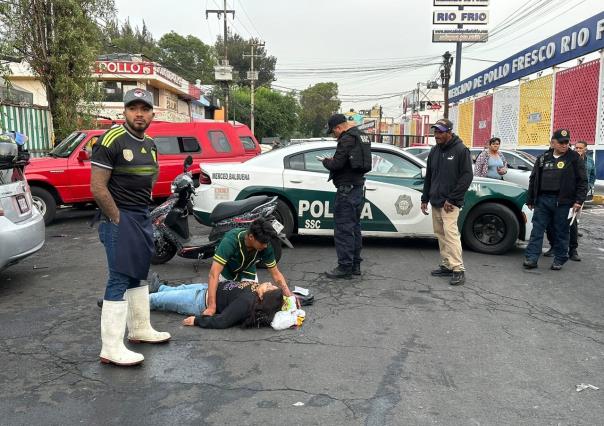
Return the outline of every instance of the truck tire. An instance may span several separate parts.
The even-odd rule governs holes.
[[[282,254],[282,244],[280,239],[279,238],[275,238],[271,240],[271,244],[273,248],[274,254],[275,259],[277,263],[280,261]],[[266,264],[262,261],[257,264],[257,268],[261,268],[266,269]]]
[[[489,254],[502,254],[508,251],[514,247],[519,235],[519,223],[513,211],[509,208],[503,205],[496,203],[489,202],[477,206],[470,211],[465,221],[462,233],[462,240],[471,250],[482,253]]]
[[[283,232],[288,239],[293,233],[294,229],[294,221],[292,211],[286,203],[280,199],[278,199],[276,209],[274,213],[275,218],[284,226]]]
[[[50,192],[40,187],[36,186],[32,186],[31,191],[33,203],[38,209],[44,217],[44,221],[46,225],[50,224],[54,220],[56,213],[56,201],[53,196]]]

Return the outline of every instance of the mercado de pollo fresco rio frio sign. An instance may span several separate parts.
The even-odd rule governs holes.
[[[452,104],[465,98],[531,74],[604,48],[604,11],[594,16],[522,51],[496,64],[489,68],[470,77],[451,87],[449,100]]]

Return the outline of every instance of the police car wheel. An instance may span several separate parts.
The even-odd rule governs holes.
[[[519,223],[513,211],[509,208],[503,205],[495,203],[486,203],[478,206],[471,210],[465,221],[462,233],[463,242],[472,250],[478,252],[488,254],[502,254],[514,247],[519,234]]]
[[[161,241],[155,240],[154,243],[155,247],[155,251],[151,259],[151,264],[155,264],[154,265],[166,263],[174,257],[178,249],[171,243],[162,239]]]
[[[294,224],[293,215],[291,210],[287,204],[282,200],[278,198],[276,209],[274,213],[275,219],[277,219],[284,227],[282,232],[289,238],[293,234],[294,228]]]
[[[280,239],[276,238],[271,240],[271,244],[273,249],[275,259],[277,263],[279,262],[282,255],[282,243]],[[266,266],[264,262],[259,262],[257,265],[258,268],[261,268],[266,269]]]

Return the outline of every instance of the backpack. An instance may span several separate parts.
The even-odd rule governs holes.
[[[350,152],[350,163],[352,170],[364,173],[369,173],[372,169],[371,141],[368,135],[357,130],[348,133],[352,134],[355,138],[356,142]]]

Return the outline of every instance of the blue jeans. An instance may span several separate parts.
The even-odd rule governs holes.
[[[100,241],[104,245],[106,254],[109,272],[109,276],[106,287],[104,299],[110,301],[119,301],[123,300],[126,289],[135,288],[140,285],[140,280],[115,271],[117,244],[119,234],[118,229],[118,225],[107,221],[101,221],[98,229]]]
[[[572,205],[568,204],[559,205],[557,195],[540,195],[537,199],[532,220],[533,226],[529,242],[526,248],[525,255],[526,259],[533,262],[537,262],[542,252],[544,234],[549,225],[552,230],[554,257],[554,262],[560,264],[564,264],[568,259],[569,237],[570,239],[568,213]]]
[[[352,268],[353,264],[360,264],[361,260],[362,239],[360,219],[364,200],[363,185],[356,186],[342,186],[338,187],[335,200],[334,213],[334,240],[339,266],[344,269],[348,269]]]
[[[177,287],[170,287],[165,285],[161,285],[158,292],[150,294],[149,298],[151,310],[174,312],[184,315],[200,315],[206,308],[205,298],[208,286],[206,283],[197,283],[195,284],[184,284]]]

